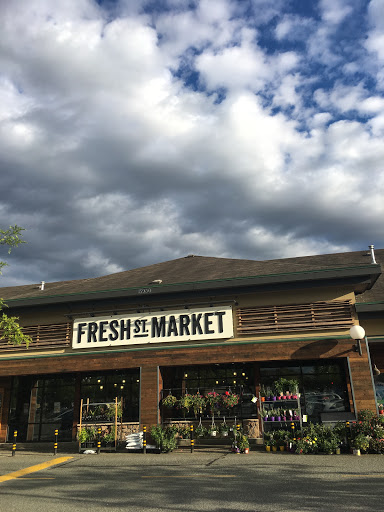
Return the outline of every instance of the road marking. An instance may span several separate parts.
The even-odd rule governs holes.
[[[155,475],[153,476],[143,476],[140,478],[155,478],[159,479],[170,478],[206,478],[206,475],[183,475],[185,476],[179,475],[175,475],[159,476]],[[209,478],[232,478],[237,476],[235,475],[215,475],[209,474]]]
[[[0,477],[0,482],[2,482],[18,478],[28,474],[36,472],[61,463],[73,458],[74,457],[61,457],[56,459],[29,467],[1,476]]]

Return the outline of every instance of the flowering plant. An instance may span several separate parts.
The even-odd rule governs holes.
[[[206,398],[199,393],[195,393],[197,394],[191,395],[191,399],[193,410],[196,417],[199,412],[203,412],[202,411],[206,404]]]
[[[164,407],[169,408],[171,408],[175,406],[177,402],[177,398],[171,394],[169,394],[169,395],[162,399],[161,403]]]
[[[177,407],[180,409],[184,409],[187,413],[190,409],[193,404],[192,395],[191,395],[187,393],[179,399],[177,403]]]
[[[217,393],[214,391],[205,394],[205,398],[207,407],[209,407],[212,416],[214,412],[214,408],[219,406],[221,399],[221,395]]]
[[[239,395],[232,393],[231,393],[227,391],[224,395],[222,395],[221,399],[224,406],[224,407],[228,408],[228,409],[233,407],[239,403]]]

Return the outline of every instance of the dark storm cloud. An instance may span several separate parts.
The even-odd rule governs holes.
[[[310,12],[292,11],[289,3],[202,0],[191,7],[185,1],[169,0],[164,11],[146,2],[95,3],[91,0],[74,0],[58,5],[46,0],[22,1],[1,6],[4,21],[0,61],[4,73],[0,76],[0,222],[3,228],[16,223],[26,228],[27,244],[2,257],[12,265],[2,275],[2,285],[92,277],[192,254],[261,259],[364,248],[370,243],[383,245],[382,219],[384,103],[379,86],[382,76],[377,71],[377,88],[368,88],[360,75],[366,70],[372,83],[372,69],[380,69],[384,54],[380,37],[383,20],[372,21],[368,31],[348,40],[349,61],[341,61],[348,73],[340,79],[327,75],[327,58],[332,67],[333,46],[339,27],[354,15],[347,1],[321,2],[315,16]],[[172,73],[183,63],[198,78],[199,91]],[[300,25],[304,45],[291,45],[291,31]],[[362,48],[363,35],[368,37],[369,48]],[[253,5],[262,8],[263,16],[249,8]],[[319,74],[308,78],[308,65]],[[220,102],[216,102],[218,91],[226,91]],[[377,2],[373,0],[368,8],[374,10]]]

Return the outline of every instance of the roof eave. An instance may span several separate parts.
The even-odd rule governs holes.
[[[227,290],[231,293],[240,292],[246,288],[254,288],[254,291],[268,287],[284,286],[293,288],[306,287],[312,283],[318,287],[320,283],[326,286],[348,284],[359,293],[371,288],[381,273],[381,265],[368,265],[364,266],[325,269],[279,274],[210,280],[193,282],[155,285],[145,285],[137,287],[122,288],[111,290],[102,290],[51,295],[47,295],[47,290],[41,293],[41,295],[28,298],[12,299],[5,300],[10,307],[22,307],[65,303],[72,302],[93,301],[122,298],[157,297],[180,293],[221,292]]]

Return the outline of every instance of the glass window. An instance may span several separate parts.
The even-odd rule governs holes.
[[[296,378],[299,382],[299,390],[301,394],[301,401],[302,413],[308,415],[308,421],[317,422],[321,421],[321,414],[328,412],[342,412],[350,410],[344,365],[342,361],[316,361],[314,362],[303,362],[299,367],[297,364],[290,366],[283,362],[278,367],[275,363],[273,366],[266,365],[260,368],[261,380],[261,384],[265,386],[272,386],[274,381],[281,377]]]
[[[140,382],[140,371],[137,367],[137,369],[107,372],[102,374],[83,374],[81,378],[81,396],[84,402],[95,403],[110,403],[114,402],[117,396],[118,401],[123,400],[123,421],[138,421],[139,417],[139,404]]]

